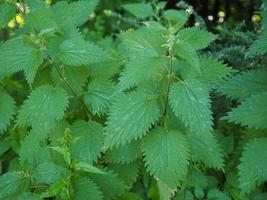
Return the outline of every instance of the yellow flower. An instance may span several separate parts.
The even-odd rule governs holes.
[[[14,18],[8,22],[8,27],[10,28],[14,28],[16,25],[15,19]]]
[[[52,3],[52,0],[45,0],[45,3],[49,5]]]
[[[23,26],[25,24],[23,16],[21,14],[17,14],[15,18],[16,18],[16,22],[21,26]]]

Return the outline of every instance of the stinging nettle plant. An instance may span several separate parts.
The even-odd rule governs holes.
[[[231,199],[230,195],[240,199],[246,199],[246,194],[254,190],[256,185],[267,180],[264,174],[266,160],[262,152],[266,152],[266,138],[252,139],[248,142],[244,138],[245,148],[238,168],[240,181],[237,188],[231,185],[234,181],[228,180],[221,184],[217,183],[221,176],[226,176],[233,166],[225,162],[225,158],[230,158],[225,148],[228,137],[219,140],[220,131],[212,109],[212,96],[215,91],[242,102],[241,105],[229,112],[223,119],[253,128],[266,129],[266,72],[262,69],[253,70],[236,75],[237,71],[218,60],[205,53],[205,49],[216,39],[215,35],[203,29],[186,26],[191,13],[181,10],[163,10],[164,3],[138,3],[126,4],[122,6],[130,17],[122,20],[136,25],[120,32],[114,37],[108,37],[96,42],[91,41],[82,29],[98,5],[98,0],[87,0],[70,2],[60,1],[49,6],[42,1],[27,0],[23,3],[2,2],[0,8],[6,8],[6,21],[0,21],[2,27],[19,12],[25,21],[24,25],[14,31],[8,40],[0,44],[0,78],[1,82],[0,99],[0,152],[3,174],[0,178],[0,199],[74,199],[78,200],[125,199],[141,199],[141,193],[147,193],[144,198],[157,199]],[[264,33],[249,50],[251,55],[262,52],[261,40],[265,40]],[[254,168],[251,165],[254,153],[260,155]],[[262,83],[250,81],[256,77]],[[251,102],[257,102],[253,107]],[[110,15],[110,11],[104,10]]]

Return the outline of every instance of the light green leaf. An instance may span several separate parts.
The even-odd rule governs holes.
[[[142,148],[144,153],[145,158],[145,162],[148,170],[151,174],[172,189],[179,185],[179,181],[183,180],[188,172],[187,168],[189,164],[189,149],[188,145],[187,140],[184,135],[177,131],[173,130],[168,131],[163,128],[158,128],[150,132],[143,140]]]
[[[167,66],[169,62],[169,58],[165,56],[161,56],[159,57],[140,57],[134,58],[127,62],[125,68],[121,74],[119,81],[118,86],[121,90],[125,90],[131,88],[135,86],[142,86],[146,83],[152,81],[158,81],[162,79],[166,76],[167,72]]]
[[[62,167],[56,165],[52,162],[43,162],[38,165],[35,171],[35,177],[38,182],[39,183],[50,184],[55,182],[59,180],[60,180],[61,176],[62,170],[64,170],[64,168],[60,168]]]
[[[213,190],[209,190],[208,195],[208,199],[211,200],[231,200],[231,199],[227,193],[220,191],[217,189],[211,189]]]
[[[96,167],[93,166],[87,163],[81,162],[76,163],[74,165],[74,169],[80,171],[91,173],[100,174],[104,174],[106,173]]]
[[[22,36],[17,38],[9,40],[2,45],[0,47],[0,74],[3,75],[7,75],[20,71],[24,71],[26,79],[29,84],[32,84],[36,73],[38,69],[38,67],[42,64],[44,57],[44,53],[26,36]]]
[[[15,102],[13,98],[7,94],[4,93],[0,91],[0,134],[6,130],[9,125],[11,120],[12,120],[14,114],[15,108],[16,107]]]
[[[139,145],[139,141],[131,141],[133,142],[123,145],[121,145],[115,148],[111,149],[106,152],[105,159],[110,162],[112,163],[121,164],[130,163],[134,161],[139,157],[141,153]]]
[[[130,141],[135,140],[142,137],[157,120],[160,116],[160,111],[155,96],[148,96],[143,93],[139,92],[133,92],[129,94],[124,94],[119,97],[115,103],[111,106],[110,115],[108,118],[105,136],[106,136],[106,146],[109,147],[123,145]]]
[[[80,33],[74,33],[68,37],[64,38],[60,38],[54,39],[49,42],[48,51],[51,56],[56,62],[68,65],[79,66],[83,65],[87,65],[95,63],[104,62],[111,59],[111,56],[105,51],[102,48],[91,42],[86,41],[78,34]]]
[[[179,31],[177,35],[178,41],[186,42],[190,44],[193,48],[195,50],[203,49],[207,47],[210,43],[216,39],[216,36],[213,34],[207,31],[194,27],[190,28],[186,28]]]
[[[8,196],[18,194],[24,191],[26,191],[29,185],[29,179],[28,179],[24,177],[22,172],[12,171],[14,172],[9,172],[4,174],[0,176],[0,199],[8,199]]]
[[[147,3],[130,3],[132,4],[127,4],[123,5],[123,8],[135,16],[135,17],[140,18],[146,18],[152,16],[153,16],[154,13],[151,5]]]
[[[74,200],[90,200],[88,199],[97,200],[101,200],[103,199],[103,195],[99,188],[98,187],[94,182],[87,178],[83,177],[82,178],[76,179],[73,184],[74,192],[75,190],[75,195]]]
[[[37,130],[40,132],[45,134],[52,130],[55,126],[57,121],[61,120],[68,105],[68,97],[66,91],[60,88],[54,88],[49,85],[42,85],[34,90],[30,95],[27,100],[25,100],[19,111],[18,117],[16,122],[19,127],[32,126],[32,128]]]
[[[125,188],[126,187],[124,183],[118,176],[118,175],[111,171],[106,171],[106,174],[90,174],[89,176],[90,180],[91,180],[99,187],[103,194],[104,200],[107,200],[114,199],[114,197],[120,195],[124,192]]]
[[[188,80],[181,82],[173,83],[170,90],[170,105],[172,109],[176,116],[180,118],[191,131],[196,132],[204,133],[212,131],[212,124],[213,124],[212,120],[211,103],[209,97],[209,93],[207,87],[202,83],[197,80],[190,79],[192,80]]]
[[[266,158],[267,150],[267,139],[265,138],[259,138],[257,139],[253,139],[248,142],[245,146],[243,154],[241,158],[241,162],[238,167],[239,171],[239,175],[240,189],[244,192],[248,193],[255,189],[256,185],[262,184],[263,182],[267,181],[267,156]]]
[[[188,140],[190,147],[192,160],[196,162],[202,162],[205,166],[210,167],[217,169],[223,169],[224,165],[224,163],[222,151],[221,147],[219,145],[218,141],[215,137],[211,132],[201,133],[203,132],[190,133],[189,131],[188,136]]]
[[[258,70],[254,70],[243,72],[241,74],[233,76],[228,79],[222,83],[218,89],[218,91],[232,98],[243,99],[250,96],[250,95],[259,94],[263,92],[267,92],[267,70],[261,69],[256,69]]]
[[[174,48],[175,53],[178,57],[178,59],[181,59],[187,63],[188,63],[189,67],[193,69],[195,71],[199,73],[201,73],[199,60],[196,52],[190,44],[186,42],[178,41],[180,42],[175,43]]]
[[[189,17],[188,13],[182,10],[175,10],[171,9],[169,10],[168,10],[163,13],[164,19],[166,19],[168,23],[169,23],[173,26],[177,28],[175,29],[179,29],[183,27],[186,23]]]
[[[34,170],[36,167],[45,162],[47,162],[51,160],[51,156],[49,150],[46,146],[41,145],[41,140],[39,136],[39,135],[34,132],[30,132],[21,142],[21,147],[19,151],[20,161],[22,165],[27,167],[30,170]],[[34,152],[33,150],[34,148]]]
[[[89,75],[89,72],[87,68],[82,66],[81,67],[65,66],[62,69],[61,67],[61,72],[64,76],[65,80],[69,83],[74,91],[79,94],[81,93],[84,86],[86,82]],[[55,67],[53,67],[52,70],[51,74],[53,82],[56,84],[54,85],[60,85],[66,89],[64,90],[70,90],[70,88],[66,86],[66,84],[62,79],[57,71]]]
[[[67,3],[66,1],[62,1],[57,3],[53,6],[52,5],[52,9],[54,13],[56,22],[60,27],[64,28],[72,26],[77,27],[75,26],[80,26],[89,20],[90,15],[92,14],[96,7],[99,1],[100,0],[84,0],[82,1],[78,1]]]
[[[159,34],[152,29],[148,27],[143,27],[135,31],[131,31],[123,32],[119,34],[119,38],[122,42],[123,47],[122,51],[124,51],[122,53],[132,58],[137,57],[154,57],[159,56],[166,51],[162,46],[165,42],[166,39],[160,34]]]
[[[97,159],[100,155],[101,148],[103,144],[103,130],[100,124],[97,123],[93,121],[86,122],[84,121],[76,121],[72,127],[71,129],[72,131],[72,136],[77,137],[77,141],[71,143],[70,148],[71,155],[73,159],[91,164],[95,161],[97,160]]]
[[[244,100],[238,107],[233,109],[229,112],[228,111],[228,116],[224,117],[224,119],[228,119],[229,122],[239,123],[243,126],[247,126],[251,128],[255,128],[262,129],[267,128],[267,92],[249,97]]]
[[[11,5],[13,4],[6,2],[5,3],[1,3],[0,6],[0,10],[4,12],[0,12],[0,28],[1,28],[7,24],[11,19],[15,17],[16,13],[16,9],[15,4]]]
[[[89,84],[86,92],[83,99],[85,103],[90,109],[94,115],[99,115],[99,116],[106,113],[111,105],[112,98],[115,91],[115,87],[113,83],[110,80],[94,79]]]

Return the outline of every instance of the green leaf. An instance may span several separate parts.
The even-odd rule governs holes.
[[[191,131],[196,132],[204,133],[212,131],[212,124],[213,124],[212,120],[211,103],[209,97],[209,93],[207,87],[202,83],[197,80],[190,79],[192,80],[188,80],[181,82],[173,83],[170,90],[170,105],[172,109],[176,116],[182,120],[185,124],[185,125],[189,127]]]
[[[211,200],[231,200],[231,199],[227,193],[220,191],[217,189],[211,189],[213,190],[209,190],[208,195],[208,199]]]
[[[21,147],[19,151],[20,161],[22,165],[26,166],[29,170],[33,170],[41,164],[50,160],[51,160],[51,156],[49,150],[46,146],[41,145],[41,141],[42,142],[38,134],[34,132],[30,132],[21,142]],[[33,150],[34,148],[34,152]]]
[[[69,37],[64,38],[60,38],[54,39],[50,41],[48,47],[48,51],[51,56],[56,62],[68,65],[79,66],[83,65],[87,65],[95,63],[103,62],[111,59],[111,56],[105,51],[102,48],[91,42],[86,41],[78,34],[80,33],[74,33],[74,34],[69,36]]]
[[[150,132],[143,140],[142,148],[144,153],[146,166],[149,172],[158,179],[172,189],[179,185],[179,181],[183,180],[188,172],[187,168],[189,164],[189,149],[188,145],[187,140],[184,135],[177,131],[173,130],[168,131],[163,128],[158,128]]]
[[[74,91],[79,94],[81,93],[89,75],[89,72],[87,68],[85,67],[78,67],[68,66],[64,66],[64,68],[61,68],[61,72],[64,76],[65,80],[69,83]],[[57,71],[55,67],[53,67],[52,70],[51,74],[53,82],[56,84],[54,85],[60,85],[66,89],[64,90],[70,90],[70,88],[66,86],[66,84],[62,79]]]
[[[94,182],[87,178],[83,177],[81,178],[79,178],[74,181],[73,186],[75,193],[75,195],[74,200],[87,200],[91,199],[94,200],[101,200],[103,199],[103,195],[99,188],[98,187]]]
[[[106,171],[106,174],[90,174],[89,177],[95,184],[99,187],[103,194],[104,200],[107,200],[114,199],[114,197],[120,195],[124,192],[125,188],[125,184],[122,181],[118,176],[118,175],[111,171]]]
[[[258,38],[250,47],[247,54],[248,56],[252,56],[256,54],[260,54],[260,55],[265,53],[267,52],[266,48],[267,50],[267,31],[265,30]]]
[[[76,163],[74,165],[74,169],[80,171],[91,173],[100,174],[104,174],[106,173],[96,167],[93,166],[87,163],[81,162]]]
[[[175,43],[174,48],[175,54],[179,57],[177,58],[181,59],[187,63],[190,67],[191,68],[195,71],[201,73],[200,69],[200,65],[197,53],[196,52],[190,44],[186,42],[178,41],[180,42]]]
[[[139,141],[131,141],[133,142],[123,145],[121,145],[115,148],[111,149],[106,152],[105,159],[110,162],[112,163],[121,164],[126,164],[130,163],[134,161],[139,157],[141,153],[139,145]]]
[[[47,133],[52,130],[55,126],[56,122],[62,119],[65,111],[68,105],[68,97],[66,91],[60,88],[54,88],[49,85],[42,85],[34,90],[30,95],[27,100],[25,100],[19,111],[18,117],[16,122],[19,127],[32,126],[32,128],[37,130],[43,133]]]
[[[233,69],[222,62],[217,60],[217,59],[211,57],[203,56],[204,57],[200,57],[199,62],[200,60],[200,66],[202,73],[201,80],[208,85],[210,85],[212,88],[217,87],[218,87],[217,84],[220,83],[221,85],[222,80],[228,76],[234,71]]]
[[[162,46],[165,42],[166,39],[164,37],[148,27],[143,27],[135,31],[129,31],[120,33],[119,38],[122,41],[123,53],[130,57],[154,57],[159,56],[166,51]]]
[[[4,93],[0,91],[0,134],[4,132],[10,124],[11,119],[12,120],[14,113],[16,105],[14,104],[16,104],[13,98],[7,94]]]
[[[26,36],[22,36],[17,38],[9,40],[2,45],[0,47],[0,74],[4,75],[8,75],[19,71],[24,71],[26,79],[29,84],[32,84],[36,73],[38,69],[38,67],[42,64],[44,57],[44,53]]]
[[[169,10],[168,10],[163,13],[164,19],[166,19],[168,23],[169,23],[177,29],[179,29],[183,27],[186,23],[189,17],[188,13],[182,10],[175,10],[171,9]]]
[[[148,96],[143,93],[139,92],[133,92],[129,94],[124,94],[119,97],[115,103],[111,106],[110,115],[108,118],[105,136],[106,136],[106,146],[109,147],[117,146],[126,144],[128,142],[141,138],[158,119],[160,116],[160,111],[155,96]]]
[[[16,8],[14,4],[13,5],[7,2],[0,4],[0,10],[4,12],[1,12],[0,15],[0,28],[1,28],[7,24],[11,19],[15,17],[16,13]]]
[[[188,140],[190,147],[192,160],[196,162],[202,162],[205,166],[210,167],[217,169],[223,169],[224,165],[222,150],[218,143],[218,141],[215,137],[211,132],[201,133],[202,132],[190,133],[189,131],[188,136]]]
[[[57,23],[59,26],[64,28],[72,26],[74,27],[83,25],[86,21],[88,21],[90,16],[93,12],[98,4],[99,0],[83,0],[81,1],[77,1],[69,3],[65,2],[67,1],[62,1],[57,3],[53,6],[52,7]]]
[[[30,192],[26,192],[18,196],[16,200],[26,200],[24,199],[31,200],[41,200],[41,197],[38,195]]]
[[[101,116],[101,115],[106,113],[111,105],[112,98],[115,91],[115,87],[113,83],[110,80],[94,79],[89,84],[86,92],[83,99],[85,103],[90,109],[94,115],[98,115]]]
[[[29,179],[25,178],[22,172],[12,171],[14,172],[9,172],[4,174],[0,176],[0,199],[8,199],[8,196],[21,193],[21,192],[26,191],[29,185]]]
[[[216,39],[216,36],[208,31],[202,30],[196,27],[191,27],[193,28],[186,28],[179,31],[177,36],[178,40],[179,41],[186,42],[190,44],[193,48],[194,50],[198,50],[206,48],[210,43]]]
[[[218,89],[218,91],[232,98],[242,99],[250,96],[255,94],[259,94],[263,92],[267,92],[267,70],[261,69],[256,69],[258,70],[253,70],[244,72],[238,75],[236,75],[231,77],[227,80],[222,83]]]
[[[239,123],[243,126],[247,126],[251,128],[253,128],[262,129],[267,128],[267,92],[249,97],[244,100],[238,107],[233,109],[229,112],[228,111],[228,116],[224,117],[224,119],[228,119],[229,122]]]
[[[40,164],[39,164],[36,169],[35,172],[35,177],[38,182],[39,183],[50,184],[60,180],[62,172],[63,169],[59,166],[56,165],[52,162],[44,162]]]
[[[251,140],[245,145],[243,154],[241,158],[241,162],[238,167],[239,171],[238,173],[239,175],[240,189],[244,192],[248,193],[253,190],[255,189],[256,185],[262,184],[263,182],[267,181],[267,156],[266,158],[267,150],[267,139],[265,138],[259,138],[257,139],[253,139]]]
[[[135,183],[137,179],[139,174],[138,175],[139,169],[139,161],[137,161],[132,163],[126,164],[111,164],[110,169],[114,171],[114,172],[118,174],[119,178],[124,181],[125,184],[129,187],[130,187]]]
[[[93,121],[86,122],[84,121],[76,121],[73,125],[71,129],[72,131],[72,135],[77,138],[77,141],[71,143],[70,148],[71,155],[73,159],[91,164],[95,161],[97,160],[97,159],[100,155],[101,148],[103,144],[103,130],[100,124],[97,123]]]
[[[132,4],[127,4],[123,5],[123,8],[135,16],[135,17],[140,18],[146,18],[152,16],[153,16],[154,13],[151,5],[147,3],[130,3]]]
[[[167,66],[169,62],[169,58],[165,56],[162,56],[158,57],[139,57],[131,59],[126,65],[119,79],[118,87],[122,90],[125,90],[131,88],[135,86],[141,86],[146,83],[152,81],[157,81],[162,79],[167,73]]]

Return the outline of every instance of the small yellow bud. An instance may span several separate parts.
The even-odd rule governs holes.
[[[219,11],[217,15],[218,15],[218,17],[224,18],[226,15],[224,11]]]
[[[91,19],[94,19],[96,17],[96,13],[93,12],[90,16]]]
[[[10,28],[14,28],[16,25],[15,19],[14,18],[8,22],[8,27]]]
[[[261,21],[261,17],[258,15],[256,14],[252,16],[252,21],[255,22],[260,22]]]

